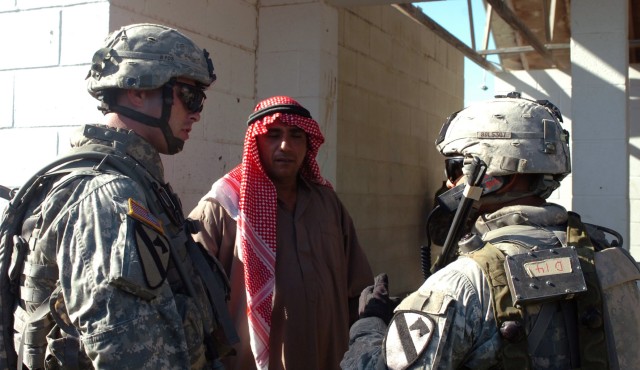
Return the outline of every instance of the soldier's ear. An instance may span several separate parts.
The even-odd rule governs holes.
[[[125,94],[125,98],[129,106],[134,107],[140,107],[144,106],[145,100],[150,97],[149,91],[145,90],[136,90],[132,89],[130,90],[126,90]]]

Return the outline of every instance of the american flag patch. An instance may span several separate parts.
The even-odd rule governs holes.
[[[128,201],[129,209],[127,214],[151,227],[158,232],[163,235],[164,235],[162,223],[142,205],[138,202],[133,199],[134,198],[129,198]]]

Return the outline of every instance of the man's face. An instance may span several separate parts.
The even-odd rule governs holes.
[[[267,133],[257,136],[257,145],[262,165],[270,179],[275,183],[284,183],[295,181],[299,170],[302,165],[308,149],[307,136],[305,132],[300,127],[286,125],[279,122],[269,125]]]
[[[197,96],[202,90],[196,86],[195,82],[189,79],[179,78],[173,89],[173,104],[169,121],[172,132],[174,136],[184,141],[187,141],[193,125],[200,120],[200,110],[193,107],[188,107],[184,101],[191,102],[195,100],[200,101]],[[200,108],[200,104],[196,104]]]
[[[200,111],[194,108],[199,100],[196,96],[200,90],[192,79],[179,78],[173,88],[173,103],[168,121],[169,126],[174,136],[186,142],[194,124],[200,120]],[[161,89],[157,89],[157,93],[150,92],[151,101],[148,113],[154,117],[160,118],[162,114],[162,109],[163,105]],[[158,149],[159,153],[168,154],[168,146],[160,128],[154,128],[152,135],[148,140]],[[185,101],[197,102],[192,106],[191,110],[186,106]]]

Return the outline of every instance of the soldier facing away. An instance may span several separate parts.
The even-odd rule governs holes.
[[[18,362],[29,368],[162,369],[197,369],[220,368],[219,358],[227,354],[236,337],[232,325],[225,320],[227,287],[226,278],[213,259],[193,242],[177,196],[165,181],[160,154],[172,155],[181,151],[194,125],[199,121],[207,89],[216,79],[209,54],[177,30],[154,24],[133,24],[113,32],[95,54],[88,78],[88,92],[100,101],[104,117],[103,125],[84,125],[72,138],[73,162],[63,162],[57,171],[39,179],[40,183],[50,182],[50,189],[37,195],[26,213],[21,233],[13,237],[15,262],[8,271],[18,291],[13,307],[15,321],[13,339]],[[11,343],[4,342],[4,350],[10,351]]]
[[[350,329],[350,347],[341,364],[343,369],[588,369],[638,369],[638,351],[630,345],[640,338],[639,292],[636,283],[640,276],[635,260],[621,247],[621,240],[615,231],[581,222],[578,215],[546,200],[570,171],[569,134],[561,127],[562,115],[551,102],[529,100],[514,92],[464,109],[448,118],[436,143],[437,148],[444,156],[449,188],[464,183],[474,159],[487,165],[484,181],[476,193],[474,206],[479,213],[472,227],[472,233],[460,240],[458,258],[431,275],[420,288],[402,301],[396,308],[392,318],[386,275],[376,277],[376,284],[362,293],[360,319]],[[608,235],[618,236],[619,246]]]

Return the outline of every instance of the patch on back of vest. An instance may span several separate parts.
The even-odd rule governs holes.
[[[417,360],[430,342],[435,326],[434,320],[424,313],[412,311],[401,311],[396,313],[390,324],[385,341],[385,350],[388,368],[394,370],[402,370],[407,368]]]

